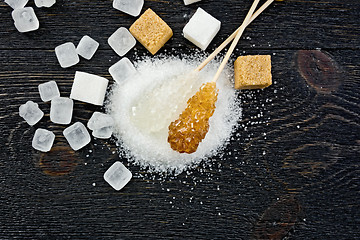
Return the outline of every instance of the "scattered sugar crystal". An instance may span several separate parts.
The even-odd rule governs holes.
[[[137,74],[132,78],[115,85],[112,89],[106,107],[106,111],[115,121],[113,136],[118,139],[117,144],[121,153],[121,157],[125,157],[139,165],[150,170],[164,173],[179,174],[188,168],[195,167],[203,160],[214,156],[227,144],[241,117],[241,108],[236,96],[236,92],[231,83],[231,78],[232,67],[226,66],[217,83],[219,93],[215,111],[209,122],[209,131],[194,154],[183,154],[173,151],[167,141],[169,124],[176,119],[185,107],[188,96],[192,96],[203,82],[210,81],[218,69],[219,61],[214,60],[205,68],[195,76],[194,81],[186,77],[191,72],[203,61],[205,56],[201,54],[196,54],[192,56],[147,58],[136,63]]]
[[[136,45],[136,41],[135,39],[127,29],[123,27],[121,27],[115,31],[108,39],[108,43],[111,47],[119,56],[123,56]]]
[[[55,138],[55,134],[52,132],[48,130],[39,128],[40,129],[37,129],[34,135],[32,142],[32,147],[37,150],[44,152],[49,152],[53,144]]]
[[[35,103],[32,101],[27,101],[27,102],[19,107],[19,115],[31,126],[35,125],[36,123],[40,121],[40,120],[44,115],[43,111],[40,110],[37,103]]]
[[[87,124],[88,128],[93,131],[92,134],[94,137],[99,138],[106,139],[111,137],[113,130],[114,122],[111,116],[108,115],[103,113],[98,112],[94,112]]]
[[[104,173],[104,180],[116,190],[120,190],[129,182],[132,177],[132,174],[121,162],[117,161]]]
[[[157,90],[147,92],[134,101],[134,106],[133,104],[131,119],[143,132],[150,133],[155,133],[164,129],[168,129],[169,122],[174,121],[173,116],[178,116],[182,110],[186,108],[186,101],[194,94],[193,90],[200,88],[201,82],[197,74],[190,74],[188,75],[169,75],[167,81],[157,87]]]
[[[135,17],[139,15],[144,4],[144,0],[114,0],[113,2],[113,6],[114,8],[126,13]]]
[[[15,26],[19,32],[27,32],[37,30],[39,27],[39,22],[37,16],[36,16],[33,8],[31,7],[24,7],[26,8],[22,8],[14,9],[12,12],[12,17],[14,21]]]
[[[56,3],[56,0],[35,0],[35,4],[38,8],[42,7],[46,7],[48,8],[52,6]]]
[[[60,64],[62,68],[67,68],[77,64],[80,60],[78,55],[76,51],[75,45],[71,42],[67,42],[56,47],[55,50],[55,51],[58,61]]]
[[[76,151],[82,148],[87,145],[90,141],[91,139],[89,134],[85,126],[80,122],[77,122],[72,125],[66,128],[63,132],[63,134],[67,140],[72,149]]]
[[[71,122],[73,110],[73,100],[69,98],[63,97],[56,97],[51,100],[50,115],[50,120],[55,123],[62,124],[68,124]]]
[[[202,1],[200,0],[184,0],[184,4],[187,5],[197,2]]]
[[[99,44],[97,41],[86,35],[84,36],[83,36],[78,45],[76,49],[77,54],[88,60],[90,60],[93,56],[97,50],[99,46]]]
[[[136,70],[134,66],[128,58],[125,57],[113,65],[109,68],[109,72],[113,78],[116,82],[120,83],[136,73]]]
[[[102,106],[104,101],[105,96],[108,83],[107,79],[96,75],[78,71],[76,71],[74,80],[71,91],[70,98],[80,101],[85,102],[96,105]]]
[[[56,97],[60,97],[60,93],[57,85],[55,81],[51,81],[38,85],[38,88],[42,101],[46,102],[51,100]]]
[[[203,50],[205,50],[216,35],[220,31],[221,22],[213,17],[202,9],[198,8],[196,12],[185,26],[183,30],[184,37],[190,41]]]
[[[28,2],[28,0],[5,0],[6,5],[7,4],[14,9],[24,8]]]

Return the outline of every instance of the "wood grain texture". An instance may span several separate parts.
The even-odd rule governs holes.
[[[276,2],[247,29],[233,56],[249,54],[271,54],[274,85],[264,90],[240,90],[238,95],[243,107],[243,116],[236,132],[223,152],[195,169],[175,177],[164,177],[147,172],[117,156],[115,141],[94,140],[81,151],[73,152],[62,135],[64,127],[51,123],[49,117],[49,104],[40,101],[37,85],[50,80],[57,80],[62,96],[69,96],[75,70],[85,71],[111,79],[107,69],[120,59],[107,45],[107,38],[120,26],[129,27],[135,19],[112,8],[110,0],[87,1],[59,0],[51,9],[35,8],[40,21],[40,30],[20,35],[13,25],[10,8],[0,1],[0,15],[2,19],[0,30],[0,129],[2,133],[0,160],[0,239],[312,239],[357,239],[360,234],[359,194],[360,110],[360,42],[359,1],[347,0],[308,1],[293,0]],[[210,52],[238,27],[252,2],[243,0],[206,0],[185,7],[182,0],[165,1],[145,0],[144,10],[150,6],[173,28],[174,36],[159,53],[190,52],[196,48],[180,35],[184,25],[199,6],[222,21],[222,29],[206,51]],[[92,61],[83,60],[73,68],[62,69],[57,62],[54,52],[55,46],[67,41],[78,42],[86,33],[101,43]],[[134,178],[122,191],[116,192],[102,178],[103,173],[116,159],[124,162],[134,174]],[[52,153],[45,154],[31,148],[31,139],[37,127],[49,128],[57,135]],[[29,127],[18,114],[18,107],[28,100],[36,101],[46,115],[35,127]],[[75,101],[73,120],[86,123],[93,111],[103,109]],[[127,55],[131,60],[149,53],[138,43],[136,49]]]

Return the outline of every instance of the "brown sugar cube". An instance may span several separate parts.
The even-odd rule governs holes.
[[[154,11],[149,8],[133,23],[129,30],[134,37],[149,51],[154,55],[173,35],[173,31]]]
[[[268,87],[272,84],[271,65],[271,55],[250,55],[248,56],[242,56],[238,57],[234,64],[235,80],[235,89],[260,89]]]

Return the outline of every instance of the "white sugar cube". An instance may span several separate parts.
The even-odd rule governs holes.
[[[221,22],[213,17],[202,9],[198,8],[196,12],[185,26],[183,30],[184,37],[190,41],[203,50],[205,50],[216,35],[220,29]]]
[[[5,0],[6,5],[7,4],[14,9],[23,8],[25,7],[28,2],[28,0]]]
[[[19,32],[27,32],[37,30],[39,27],[39,22],[37,17],[32,7],[27,7],[23,8],[18,8],[13,10],[12,13],[12,17],[14,21],[15,26]]]
[[[144,4],[144,0],[114,0],[113,2],[113,6],[114,8],[126,13],[135,17],[139,15]]]
[[[40,129],[37,129],[34,135],[32,142],[32,147],[37,150],[44,152],[49,152],[53,144],[55,138],[55,134],[52,132],[45,129],[44,129],[38,128]]]
[[[73,100],[69,98],[63,97],[56,97],[51,100],[50,115],[50,120],[55,123],[62,124],[68,124],[71,122],[73,110]]]
[[[78,55],[76,51],[75,45],[71,42],[67,42],[56,47],[55,50],[55,51],[58,61],[60,64],[62,68],[67,68],[77,64],[80,60]]]
[[[87,124],[88,128],[93,131],[92,134],[94,137],[99,138],[106,139],[111,137],[113,129],[114,123],[112,117],[106,114],[98,112],[94,112]]]
[[[136,70],[134,66],[128,58],[125,57],[113,65],[109,68],[109,72],[115,81],[119,83],[125,80],[130,77],[136,73]]]
[[[115,31],[108,39],[108,43],[111,47],[119,56],[123,56],[136,45],[136,41],[135,39],[127,29],[123,27],[121,27]]]
[[[42,101],[46,102],[51,100],[56,97],[60,97],[60,93],[57,85],[55,81],[51,81],[41,84],[38,85],[38,88]]]
[[[102,106],[104,101],[105,96],[108,83],[107,79],[99,76],[83,72],[77,71],[75,74],[75,76],[71,91],[70,98],[80,101],[85,102],[96,105]]]
[[[99,44],[97,41],[86,35],[84,36],[83,36],[78,45],[76,49],[77,54],[88,60],[90,60],[93,56],[97,50],[99,46]]]
[[[40,109],[38,106],[38,104],[33,102],[34,101],[27,101],[27,102],[19,107],[19,115],[31,126],[35,125],[38,121],[39,122],[44,115],[44,114]]]
[[[184,4],[187,5],[197,2],[202,1],[200,0],[184,0]]]
[[[35,0],[35,3],[36,7],[40,8],[41,7],[46,7],[48,8],[52,6],[56,3],[56,0]]]
[[[121,162],[117,161],[104,173],[104,180],[116,190],[120,190],[129,182],[132,177],[132,174]]]
[[[63,134],[67,140],[72,149],[76,151],[82,148],[88,144],[91,140],[91,138],[85,126],[80,122],[77,122],[72,125],[66,128],[63,132]]]

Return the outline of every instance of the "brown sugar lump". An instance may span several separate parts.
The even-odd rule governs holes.
[[[134,37],[149,51],[154,55],[173,35],[173,31],[154,11],[149,8],[133,23],[129,30]]]
[[[267,87],[272,84],[271,66],[271,55],[250,55],[248,56],[242,56],[238,57],[234,64],[235,80],[235,89],[262,89]]]

